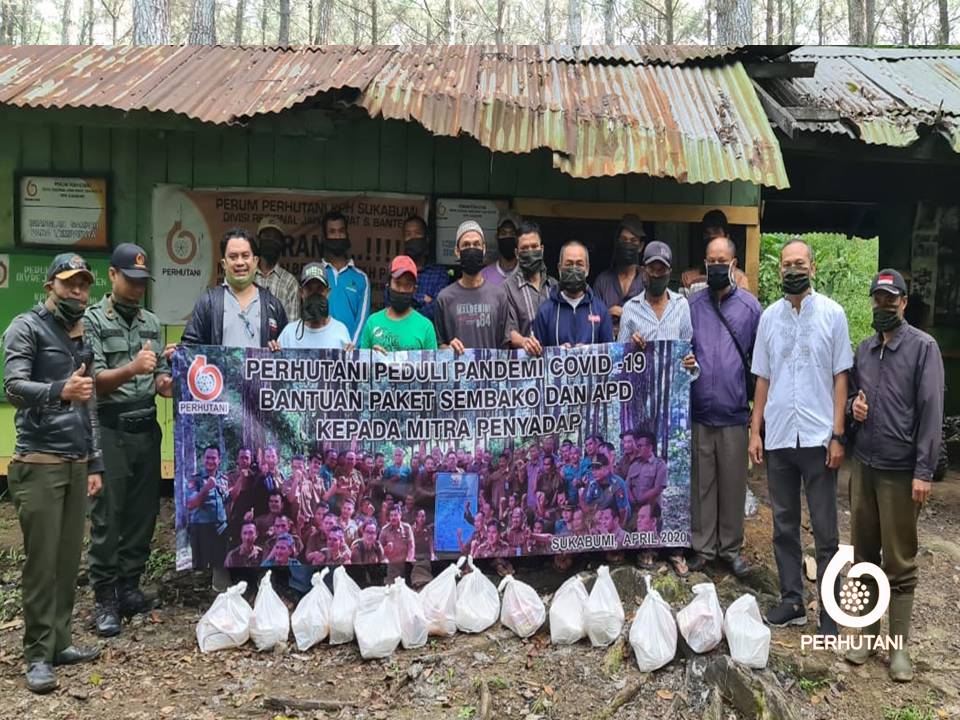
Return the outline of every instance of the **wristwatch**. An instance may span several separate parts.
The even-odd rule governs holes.
[[[844,434],[833,433],[830,440],[838,442],[841,446],[846,446],[847,440],[846,435]]]

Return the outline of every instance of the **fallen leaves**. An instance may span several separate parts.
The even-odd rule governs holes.
[[[657,697],[664,701],[668,701],[672,700],[675,696],[674,692],[668,689],[663,688],[657,690],[656,693]]]

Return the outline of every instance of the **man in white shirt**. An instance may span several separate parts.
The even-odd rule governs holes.
[[[847,393],[847,371],[854,365],[846,317],[840,305],[810,288],[815,269],[811,247],[797,238],[782,247],[780,272],[784,296],[765,310],[760,319],[751,368],[757,379],[748,450],[754,464],[762,464],[766,450],[767,476],[774,523],[773,540],[781,587],[781,604],[766,614],[769,625],[805,625],[800,529],[801,513],[801,487],[805,490],[817,555],[817,587],[821,589],[822,574],[838,548],[836,471],[844,458],[844,416]],[[821,606],[818,634],[835,635],[838,627]]]

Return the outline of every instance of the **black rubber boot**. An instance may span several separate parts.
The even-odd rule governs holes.
[[[129,619],[138,614],[146,613],[159,607],[159,603],[156,598],[143,593],[139,586],[139,580],[121,581],[118,589],[119,609],[120,615],[125,619]]]
[[[121,631],[121,621],[118,609],[117,589],[114,583],[95,587],[94,621],[97,633],[100,637],[112,637],[118,635]]]

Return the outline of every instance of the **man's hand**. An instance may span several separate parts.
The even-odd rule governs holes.
[[[324,558],[322,553],[318,551],[315,551],[310,553],[307,557],[308,563],[312,565],[318,565],[323,564]]]
[[[634,332],[631,337],[631,341],[636,345],[637,345],[640,350],[645,350],[646,342],[643,336],[638,332]]]
[[[252,508],[251,509],[247,511],[244,515],[244,522],[249,522],[253,520],[254,518],[254,512]]]
[[[165,347],[162,353],[167,361],[169,362],[172,356],[176,349],[177,345],[176,343],[168,343]]]
[[[278,352],[282,349],[278,341],[274,340],[270,340],[267,345],[268,349],[274,352]]]
[[[838,469],[842,463],[845,454],[843,445],[842,445],[836,440],[831,440],[827,450],[827,455],[826,466],[831,469]]]
[[[540,356],[542,353],[542,346],[538,339],[532,335],[523,338],[523,343],[522,348],[528,355],[535,356]]]
[[[462,341],[458,338],[454,338],[450,343],[449,346],[454,352],[457,356],[464,354],[466,349]]]
[[[98,473],[88,475],[88,496],[93,497],[98,496],[102,489],[102,476]]]
[[[619,318],[622,316],[623,310],[622,306],[618,305],[614,305],[609,308],[609,312],[612,318]]]
[[[157,355],[152,349],[150,341],[144,341],[143,346],[131,363],[135,374],[138,375],[151,374],[155,370],[157,362]]]
[[[748,448],[748,453],[751,460],[754,465],[762,465],[763,461],[763,442],[759,434],[760,433],[751,433]]]
[[[94,379],[85,376],[86,366],[84,362],[80,366],[69,378],[61,391],[61,398],[67,402],[85,402],[93,396],[94,386]]]
[[[914,478],[912,484],[912,497],[915,502],[922,505],[924,503],[929,499],[932,491],[932,483],[918,478]]]
[[[356,349],[355,343],[351,342],[346,342],[348,343],[344,343],[343,348],[342,348],[344,352],[351,352]]]
[[[172,377],[168,374],[162,374],[164,375],[157,376],[155,380],[155,390],[158,395],[169,398],[173,395],[172,389],[173,383]]]
[[[682,367],[686,370],[691,372],[697,368],[697,362],[694,353],[690,352],[682,360]]]
[[[202,488],[200,492],[208,493],[214,489],[216,483],[215,478],[210,476]]]
[[[376,344],[372,346],[372,349],[384,355],[388,354],[387,353],[386,349],[381,345],[380,344]]]
[[[857,395],[852,404],[852,412],[854,419],[858,422],[862,423],[867,420],[869,407],[863,390],[860,390]]]

